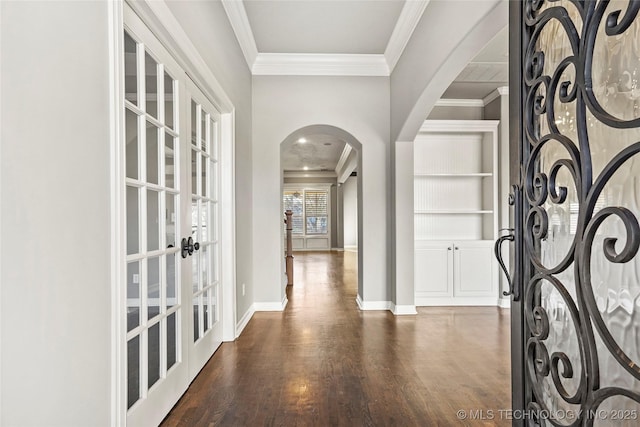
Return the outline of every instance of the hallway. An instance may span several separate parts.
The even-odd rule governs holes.
[[[254,316],[236,342],[223,343],[164,421],[162,426],[287,426],[300,425],[389,426],[510,425],[512,421],[500,418],[500,411],[510,407],[509,312],[495,307],[458,307],[418,308],[418,315],[394,317],[389,311],[359,311],[355,302],[357,291],[356,252],[310,252],[295,254],[295,285],[288,290],[289,303],[283,313],[258,312]],[[484,411],[485,420],[468,420],[462,423],[456,416],[457,410]],[[485,419],[491,409],[494,419]]]

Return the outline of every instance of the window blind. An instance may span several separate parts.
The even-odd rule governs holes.
[[[328,191],[324,190],[286,190],[283,194],[283,200],[284,210],[292,210],[292,233],[301,235],[305,234],[310,235],[328,234]]]
[[[328,194],[326,190],[321,191],[317,190],[309,190],[305,192],[305,206],[306,228],[306,234],[327,234],[328,204]]]
[[[283,196],[284,208],[286,210],[290,210],[293,212],[292,221],[292,234],[303,234],[303,198],[304,196],[302,191],[297,191],[285,191]]]

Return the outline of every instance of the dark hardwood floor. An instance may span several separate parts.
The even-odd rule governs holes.
[[[419,308],[417,316],[394,316],[388,311],[359,311],[355,301],[357,290],[356,253],[296,253],[295,258],[295,285],[288,290],[289,303],[283,313],[256,313],[236,342],[223,343],[164,421],[163,426],[395,426],[511,425],[511,421],[501,418],[499,411],[510,408],[509,311],[493,307],[459,307]],[[458,410],[475,411],[475,419],[459,420]]]

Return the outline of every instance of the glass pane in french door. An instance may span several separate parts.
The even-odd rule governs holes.
[[[526,254],[534,266],[523,296],[525,319],[527,325],[525,373],[530,394],[527,408],[559,425],[637,426],[640,422],[640,257],[637,253],[640,242],[640,88],[640,21],[637,4],[626,2],[596,2],[544,1],[526,9],[528,32],[532,35],[530,50],[525,50],[526,86],[524,124],[530,158],[525,161],[524,193],[529,205],[525,220]]]
[[[127,376],[127,407],[130,408],[146,398],[150,390],[162,382],[170,368],[180,361],[180,343],[178,339],[181,321],[179,255],[177,239],[180,209],[180,177],[178,173],[180,136],[175,125],[178,105],[174,101],[178,87],[173,77],[143,44],[125,32],[125,160],[127,249],[126,254],[127,275],[126,286]]]
[[[192,237],[199,245],[199,250],[193,253],[192,267],[193,271],[192,296],[194,325],[193,338],[195,342],[207,334],[219,320],[216,313],[218,289],[219,285],[217,273],[219,263],[218,259],[217,220],[216,215],[218,202],[217,197],[218,178],[217,171],[217,152],[219,127],[211,112],[206,110],[202,105],[192,99],[191,108],[191,125],[193,126],[191,134],[191,160],[192,172],[191,207]]]

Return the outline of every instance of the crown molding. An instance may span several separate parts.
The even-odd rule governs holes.
[[[434,106],[439,107],[483,107],[484,105],[483,100],[477,99],[439,99]]]
[[[501,86],[503,87],[499,87],[484,98],[482,100],[484,106],[488,105],[490,103],[496,99],[501,96],[507,95],[509,94],[509,90],[508,86]]]
[[[485,131],[492,131],[497,129],[499,122],[498,120],[425,120],[420,128],[419,132],[423,133],[426,132],[446,132]]]
[[[247,16],[243,1],[235,0],[222,0],[222,4],[227,15],[249,68],[251,70],[256,60],[258,53],[256,42]]]
[[[421,0],[419,1],[406,1],[401,12],[385,50],[384,55],[390,72],[392,72],[403,52],[430,0]]]
[[[345,145],[342,152],[335,169],[335,173],[339,175],[347,160],[352,149],[352,148],[349,144],[345,144]]]
[[[337,176],[336,171],[283,171],[283,178],[336,178]]]
[[[379,54],[293,54],[259,53],[251,71],[255,75],[297,75],[350,76],[389,76],[389,68],[384,56]]]

